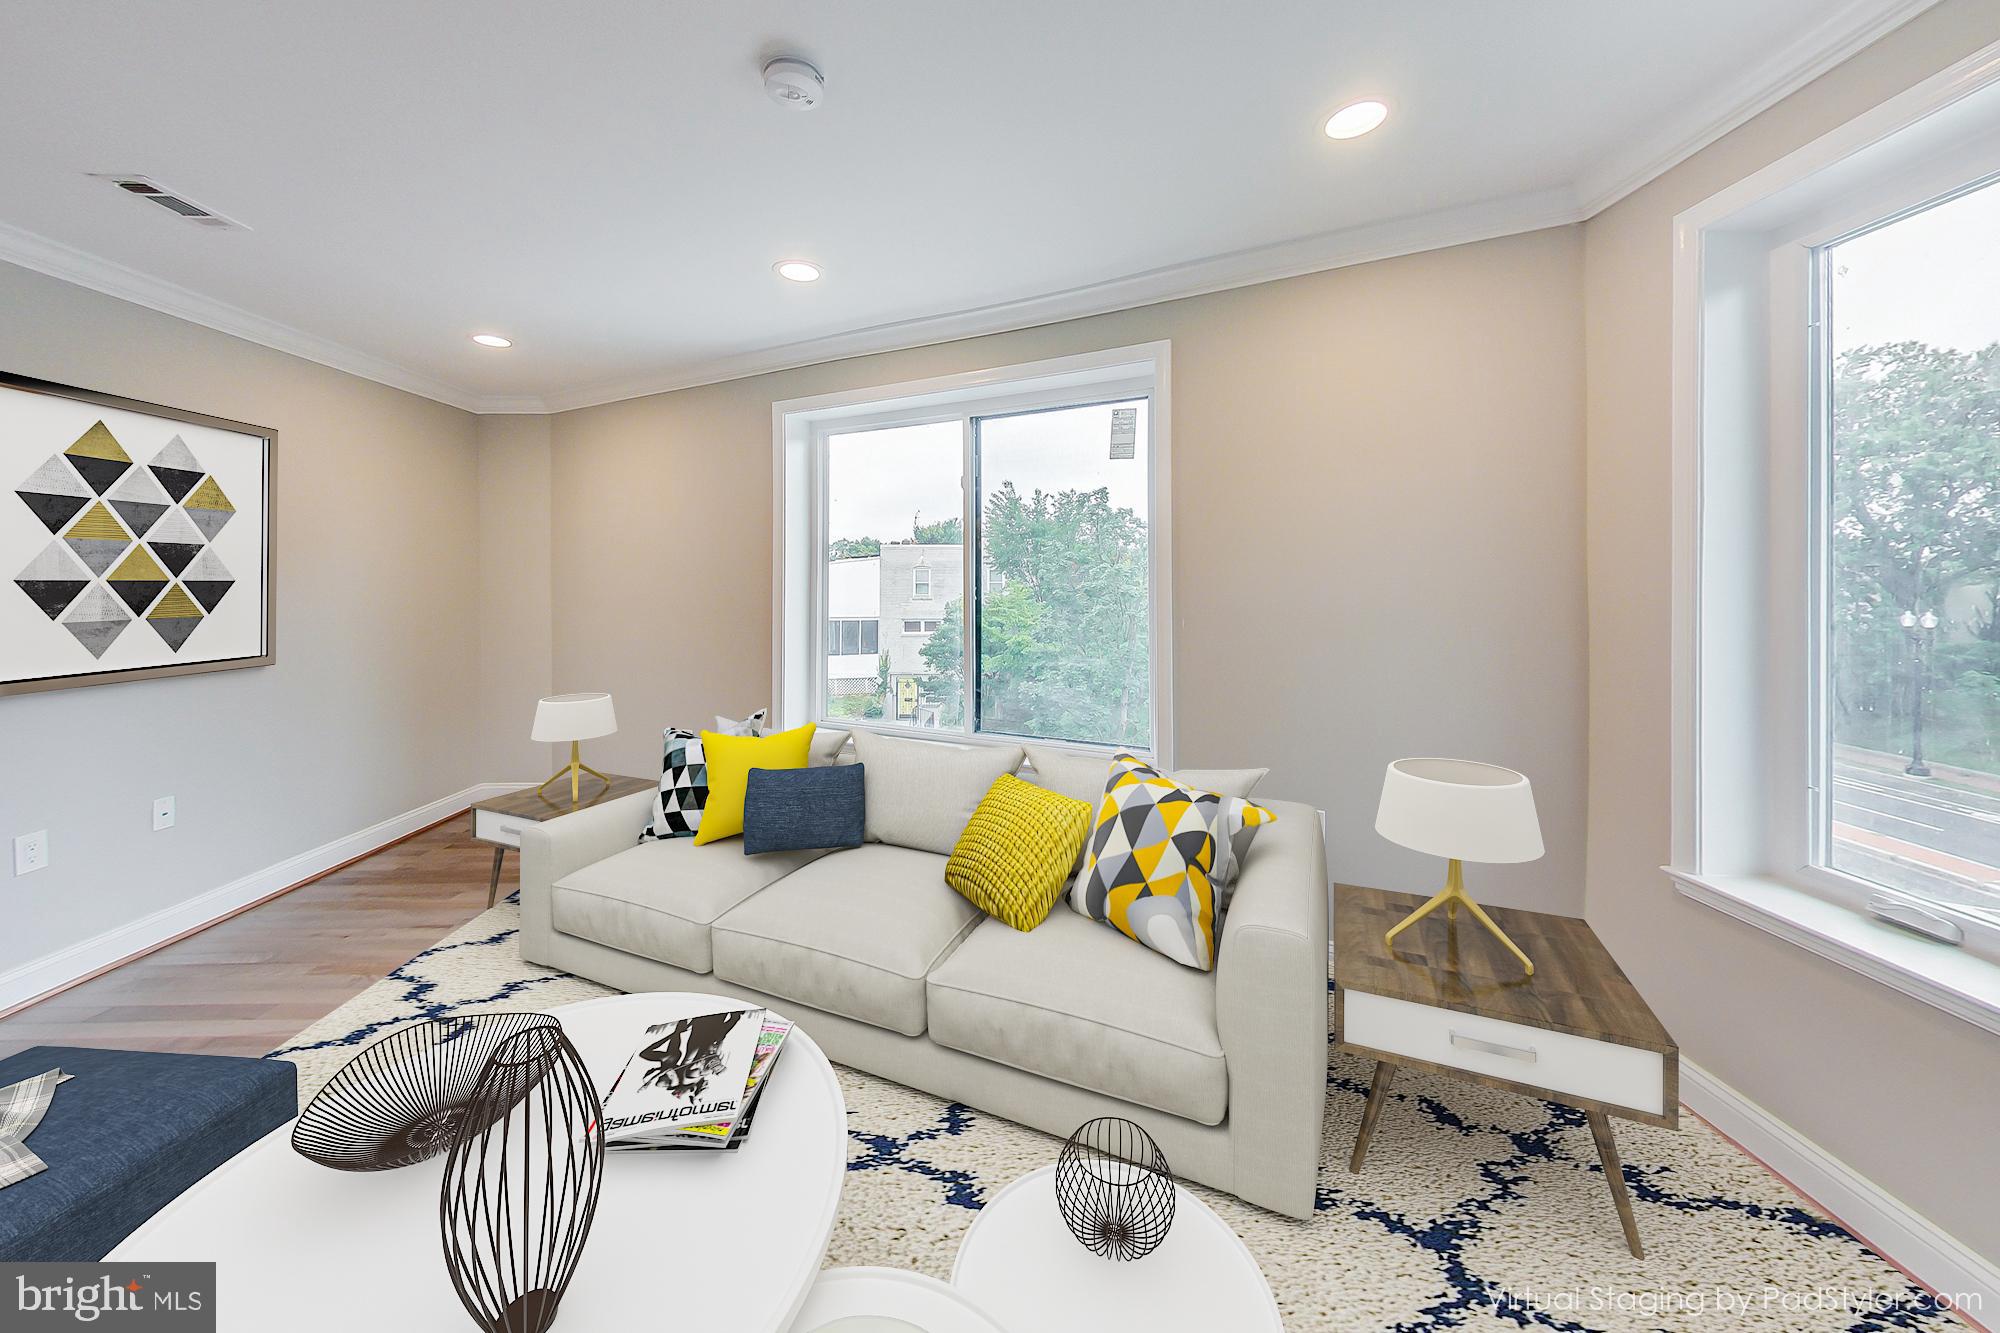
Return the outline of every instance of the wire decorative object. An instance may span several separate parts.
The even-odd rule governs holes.
[[[600,1098],[580,1057],[558,1026],[527,1028],[508,1039],[492,1056],[445,1162],[440,1198],[440,1218],[445,1262],[459,1297],[476,1325],[487,1333],[544,1333],[553,1323],[590,1231],[600,1192],[605,1149]]]
[[[316,1095],[295,1122],[291,1145],[304,1157],[330,1168],[353,1171],[379,1171],[413,1165],[445,1152],[467,1123],[473,1092],[495,1051],[519,1033],[534,1029],[560,1030],[557,1020],[543,1013],[491,1013],[425,1020],[399,1028],[349,1061]]]
[[[1077,1240],[1094,1254],[1120,1262],[1138,1259],[1153,1251],[1167,1235],[1176,1211],[1176,1188],[1166,1160],[1155,1141],[1138,1125],[1122,1118],[1104,1117],[1088,1121],[1066,1139],[1056,1163],[1055,1192],[1061,1216]]]

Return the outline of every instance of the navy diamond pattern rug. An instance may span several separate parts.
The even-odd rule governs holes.
[[[1690,1115],[1675,1132],[1617,1121],[1619,1142],[1648,1257],[1637,1261],[1626,1251],[1581,1112],[1408,1069],[1400,1073],[1360,1176],[1345,1170],[1372,1066],[1343,1056],[1330,1057],[1324,1150],[1314,1219],[1288,1220],[1203,1187],[1192,1187],[1247,1243],[1273,1289],[1288,1329],[1420,1333],[1468,1330],[1652,1333],[1662,1330],[1809,1330],[1813,1333],[1960,1330],[1967,1326],[1836,1222],[1822,1215],[1767,1170]],[[838,1069],[849,1112],[850,1172],[826,1261],[829,1266],[878,1265],[915,1269],[948,1280],[958,1244],[977,1209],[1014,1178],[1054,1161],[1057,1139],[852,1069]],[[510,899],[474,919],[272,1053],[299,1065],[302,1101],[359,1050],[409,1020],[489,1009],[542,1009],[611,992],[603,986],[523,962],[515,942],[519,908]]]

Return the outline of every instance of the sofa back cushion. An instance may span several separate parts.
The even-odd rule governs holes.
[[[1100,804],[1112,765],[1110,756],[1042,746],[1028,746],[1025,753],[1033,772],[1022,775],[1036,784],[1096,807]],[[1262,779],[1269,774],[1269,768],[1175,770],[1169,775],[1184,785],[1228,797],[1247,798]]]
[[[857,728],[853,740],[856,757],[865,770],[865,831],[867,840],[949,856],[980,801],[999,776],[1012,773],[1024,756],[1022,747],[897,738]]]

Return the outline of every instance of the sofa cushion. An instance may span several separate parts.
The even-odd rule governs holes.
[[[1112,761],[1108,755],[1039,746],[1027,746],[1026,755],[1030,769],[1021,775],[1039,785],[1083,801],[1095,808],[1100,804]],[[1268,767],[1243,769],[1176,769],[1169,775],[1184,786],[1214,792],[1220,795],[1247,798],[1269,771]]]
[[[825,854],[819,851],[779,852],[757,857],[745,856],[738,842],[705,844],[684,838],[643,842],[557,880],[550,894],[552,924],[558,931],[702,974],[712,971],[710,928],[716,918],[762,889]]]
[[[107,1253],[149,1217],[226,1160],[289,1120],[297,1111],[297,1067],[283,1060],[38,1046],[0,1062],[0,1087],[57,1068],[75,1077],[61,1085],[27,1144],[47,1168],[0,1191],[0,1259],[26,1262],[95,1262]]]
[[[928,982],[929,1035],[933,1042],[1015,1068],[1210,1125],[1222,1123],[1227,1109],[1228,1074],[1217,1028],[1215,978],[1136,947],[1112,930],[1072,913],[1056,912],[1030,933],[1017,932],[999,921],[985,920],[931,975]]]
[[[945,885],[943,856],[901,847],[871,844],[830,854],[781,880],[724,914],[714,925],[714,974],[728,981],[911,1036],[926,1030],[925,977],[983,917],[979,912]]]
[[[866,730],[856,730],[853,740],[856,756],[866,768],[866,835],[869,840],[949,856],[980,800],[1000,775],[1014,772],[1025,755],[1021,747],[887,737]]]

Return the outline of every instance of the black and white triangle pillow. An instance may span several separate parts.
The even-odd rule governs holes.
[[[708,793],[707,767],[699,734],[672,726],[663,731],[663,768],[652,819],[641,839],[663,840],[693,837],[698,830]],[[715,731],[757,736],[762,730],[767,710],[761,710],[740,721],[717,717]]]

